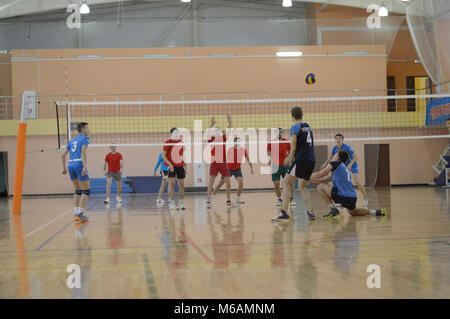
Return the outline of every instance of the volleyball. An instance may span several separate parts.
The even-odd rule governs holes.
[[[307,85],[311,85],[315,84],[316,81],[315,76],[313,73],[310,73],[305,76],[305,81]]]

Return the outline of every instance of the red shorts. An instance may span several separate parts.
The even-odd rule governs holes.
[[[230,175],[228,167],[226,163],[219,163],[213,162],[215,163],[211,163],[210,168],[210,175],[213,176],[217,176],[219,172],[223,177],[229,177]]]

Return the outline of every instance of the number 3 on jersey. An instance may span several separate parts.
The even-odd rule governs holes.
[[[73,143],[71,151],[72,153],[76,152],[77,146],[77,141],[73,141]]]

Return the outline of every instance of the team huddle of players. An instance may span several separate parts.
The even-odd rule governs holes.
[[[357,156],[350,146],[343,143],[344,138],[343,134],[336,134],[336,143],[330,155],[319,171],[313,173],[316,161],[314,150],[314,138],[312,128],[303,121],[303,110],[299,107],[292,107],[291,116],[294,123],[289,130],[290,140],[283,138],[283,129],[277,128],[277,139],[267,145],[267,152],[271,159],[272,171],[272,179],[279,209],[279,214],[270,220],[275,221],[290,220],[288,210],[290,205],[295,205],[293,198],[294,182],[298,179],[298,188],[307,209],[307,215],[310,220],[316,219],[307,187],[308,181],[317,185],[318,193],[329,207],[329,211],[323,218],[332,218],[340,214],[340,209],[345,208],[352,216],[377,215],[387,215],[386,209],[368,209],[369,203],[365,189],[359,182]],[[253,168],[246,149],[242,147],[240,138],[232,135],[234,146],[227,150],[227,135],[218,126],[213,116],[208,132],[208,142],[211,147],[211,162],[209,171],[210,175],[206,199],[206,208],[211,208],[214,196],[225,183],[226,187],[226,206],[231,206],[230,177],[234,176],[238,184],[236,203],[238,205],[245,203],[241,198],[243,186],[243,177],[241,166],[244,157],[254,175]],[[170,138],[165,142],[154,171],[155,176],[159,166],[163,178],[157,199],[157,205],[164,205],[162,195],[167,184],[169,196],[169,210],[184,209],[184,180],[186,176],[186,165],[183,159],[184,144],[177,128],[171,128]],[[70,141],[62,157],[64,175],[68,170],[75,189],[75,219],[79,222],[88,222],[87,217],[83,214],[89,193],[89,179],[86,167],[87,160],[86,151],[89,141],[89,129],[87,123],[79,123],[78,128],[79,135]],[[110,187],[113,178],[120,184],[121,173],[123,169],[123,159],[112,144],[111,151],[105,158],[105,173],[108,177],[107,196],[104,203],[109,205]],[[353,182],[363,195],[363,207],[356,208],[357,195]],[[178,204],[175,200],[175,178],[178,183],[179,195]],[[232,128],[232,117],[227,115],[228,127]],[[117,203],[121,204],[120,187],[118,187]],[[65,159],[70,152],[70,159],[66,170]],[[215,181],[220,172],[221,178],[218,184],[214,187]]]

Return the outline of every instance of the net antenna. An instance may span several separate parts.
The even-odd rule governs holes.
[[[37,118],[37,99],[35,91],[24,91],[22,96],[21,111],[20,121],[18,125],[18,129],[16,151],[15,171],[14,186],[13,211],[14,215],[20,215],[21,213],[22,196],[24,173],[26,154],[26,144],[27,126],[26,119],[30,119]]]

